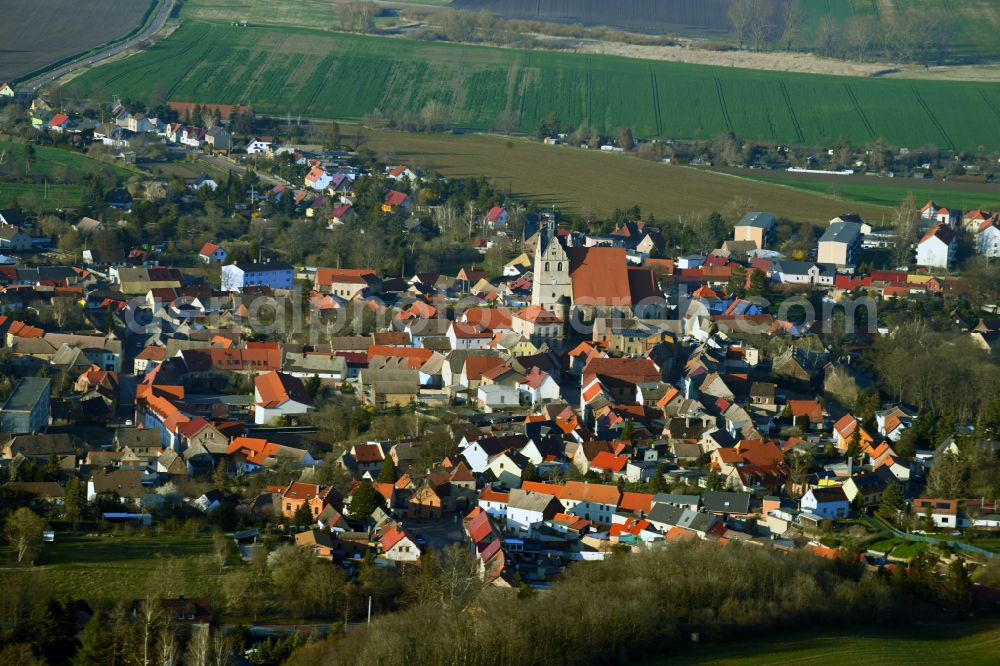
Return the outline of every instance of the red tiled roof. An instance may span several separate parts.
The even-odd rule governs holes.
[[[274,408],[288,401],[293,401],[308,405],[310,400],[300,379],[291,375],[275,371],[260,374],[255,377],[255,388],[260,397],[259,405],[266,408]]]
[[[539,324],[562,323],[561,318],[541,306],[536,304],[520,310],[516,315],[519,319],[529,322]]]
[[[601,247],[570,247],[567,252],[570,260],[570,276],[572,281],[574,302],[583,305],[619,306],[630,306],[632,302],[631,289],[628,274],[625,248]]]
[[[212,243],[205,243],[201,249],[199,253],[202,256],[209,257],[217,250],[221,247]]]
[[[919,241],[921,244],[935,237],[942,241],[944,243],[949,245],[955,236],[954,231],[948,226],[944,224],[937,224],[928,231]]]

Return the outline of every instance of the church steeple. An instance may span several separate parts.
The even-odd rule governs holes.
[[[569,312],[569,307],[572,302],[572,285],[569,273],[569,258],[557,234],[554,214],[546,220],[539,231],[539,238],[535,249],[532,294],[532,304],[541,306],[567,321]]]

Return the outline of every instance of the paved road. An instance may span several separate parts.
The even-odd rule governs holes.
[[[141,32],[126,41],[84,59],[71,62],[18,86],[19,94],[28,93],[33,94],[41,87],[49,84],[59,78],[108,58],[119,54],[128,49],[149,38],[163,28],[177,0],[164,0],[151,23]]]
[[[242,175],[247,171],[247,167],[233,160],[223,156],[203,154],[199,157],[199,161],[212,165],[224,171],[231,170],[238,174]],[[287,186],[292,184],[283,179],[259,172],[256,173],[262,182],[273,185],[281,184]]]

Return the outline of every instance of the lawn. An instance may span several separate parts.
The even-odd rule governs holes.
[[[25,163],[25,144],[0,140],[0,153],[3,157],[3,163],[17,166],[19,170],[28,165],[28,175],[33,177],[36,182],[0,181],[0,206],[8,206],[14,198],[30,209],[36,201],[42,209],[62,208],[78,206],[84,191],[83,185],[77,184],[83,177],[96,173],[111,173],[120,180],[131,176],[138,172],[96,159],[78,152],[43,146],[34,146],[35,154],[30,162]],[[37,182],[47,176],[49,183]]]
[[[607,216],[616,208],[626,208],[638,204],[645,214],[653,213],[659,220],[699,211],[723,210],[736,196],[749,196],[756,208],[798,220],[824,223],[848,210],[856,211],[868,219],[878,220],[890,211],[879,207],[864,205],[845,205],[828,197],[692,168],[646,161],[627,156],[560,146],[546,146],[539,142],[488,135],[411,134],[387,131],[365,131],[365,145],[385,155],[388,161],[406,163],[420,168],[434,169],[449,177],[485,175],[499,189],[532,199],[541,205],[553,205],[567,212]]]
[[[483,129],[494,127],[502,116],[514,117],[523,132],[533,133],[545,116],[555,113],[567,128],[587,123],[609,134],[628,126],[640,137],[699,138],[730,130],[747,139],[827,145],[844,138],[861,145],[880,135],[893,145],[916,147],[927,144],[956,149],[1000,148],[1000,87],[992,84],[855,78],[770,72],[580,54],[495,48],[334,33],[319,18],[306,28],[278,25],[234,26],[217,11],[206,19],[191,18],[168,38],[142,53],[93,69],[67,84],[74,92],[151,99],[155,90],[171,100],[253,104],[257,113],[343,119],[360,118],[373,111],[418,114],[434,101],[444,108],[456,126]]]
[[[945,183],[934,181],[923,182],[911,179],[903,180],[880,178],[791,175],[784,172],[771,172],[760,170],[740,170],[739,175],[745,178],[840,198],[847,200],[882,206],[897,206],[911,191],[919,204],[934,199],[938,204],[963,210],[973,210],[979,208],[994,209],[1000,206],[1000,184]]]
[[[693,646],[645,662],[646,666],[712,664],[719,666],[756,666],[760,664],[820,664],[848,662],[854,666],[896,666],[900,664],[918,665],[959,664],[963,666],[984,666],[996,664],[1000,646],[1000,626],[995,619],[982,620],[938,626],[891,630],[860,629],[838,632],[785,632],[750,642]]]
[[[102,601],[140,598],[148,591],[167,591],[192,597],[207,595],[219,582],[218,568],[211,556],[212,542],[208,534],[193,537],[176,535],[158,536],[154,535],[100,536],[95,537],[57,533],[56,542],[43,545],[36,569],[43,573],[43,578],[54,593]],[[5,578],[19,575],[19,570],[5,567],[0,572],[0,588]],[[9,549],[3,549],[4,556],[9,556]]]

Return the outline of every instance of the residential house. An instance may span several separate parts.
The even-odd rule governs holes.
[[[833,519],[847,517],[850,509],[850,501],[841,486],[810,488],[800,500],[800,506],[802,510],[827,519]]]
[[[340,495],[333,486],[324,486],[294,481],[281,488],[279,492],[274,493],[274,501],[278,506],[282,517],[292,519],[303,504],[307,505],[313,518],[318,518],[328,506],[332,506],[339,511],[343,504]]]
[[[734,228],[734,241],[752,242],[756,249],[764,249],[773,243],[776,227],[776,218],[774,214],[765,212],[751,212],[744,215],[736,224]]]
[[[555,495],[516,488],[510,491],[508,495],[505,514],[507,531],[527,535],[532,533],[534,527],[552,518],[561,511],[562,505]]]
[[[452,322],[448,329],[447,336],[453,350],[464,350],[487,349],[493,337],[492,331],[470,324],[458,322]]]
[[[11,393],[0,409],[0,431],[11,433],[40,433],[46,430],[50,422],[50,404],[51,382],[48,378],[36,377],[24,377],[17,381]]]
[[[32,237],[25,233],[17,226],[2,224],[0,227],[0,250],[12,252],[23,252],[32,250]]]
[[[281,419],[295,415],[306,414],[312,410],[311,400],[300,379],[282,372],[270,371],[256,376],[254,380],[255,384],[255,396],[254,419],[256,424],[261,425],[269,423],[277,419]]]
[[[271,154],[273,151],[273,140],[269,137],[255,137],[248,142],[245,149],[247,154],[252,155]]]
[[[216,263],[220,264],[224,262],[228,256],[228,252],[220,246],[212,243],[205,243],[199,253],[198,257],[201,262],[207,264]]]
[[[861,225],[855,222],[833,220],[818,241],[817,262],[843,267],[855,266],[861,251],[862,241]]]
[[[890,483],[896,481],[890,471],[883,467],[872,472],[850,477],[842,486],[844,493],[852,504],[857,501],[863,509],[879,505],[883,494]]]
[[[392,522],[387,525],[383,525],[382,534],[378,541],[378,546],[384,558],[397,562],[415,562],[420,559],[421,552],[416,542],[416,538],[405,528],[400,524]]]
[[[361,295],[374,295],[380,292],[381,281],[374,270],[368,269],[350,269],[318,268],[315,275],[314,288],[318,293],[330,294],[346,301],[350,301]]]
[[[513,314],[511,318],[511,327],[513,331],[524,338],[529,339],[534,345],[539,345],[546,341],[558,340],[563,337],[563,321],[559,316],[539,305],[532,305]]]
[[[493,206],[487,213],[485,220],[486,225],[492,229],[498,229],[506,226],[509,218],[509,214],[503,207],[497,206]]]
[[[333,534],[327,531],[314,528],[295,534],[295,545],[300,548],[306,550],[314,556],[323,559],[332,560],[336,544]]]
[[[913,517],[918,519],[929,512],[936,528],[955,529],[959,524],[959,510],[958,501],[953,499],[936,499],[922,498],[913,500],[912,507]]]
[[[242,291],[249,287],[258,287],[265,286],[274,289],[291,289],[293,285],[294,271],[292,265],[279,261],[271,261],[260,263],[238,263],[222,266],[221,283],[221,290],[226,291]]]
[[[935,224],[920,240],[917,246],[916,259],[916,265],[945,269],[950,268],[954,262],[957,248],[957,236],[952,228],[944,224]]]
[[[381,207],[382,212],[391,213],[400,210],[407,213],[412,207],[412,200],[408,194],[394,190],[389,190],[384,197]]]

